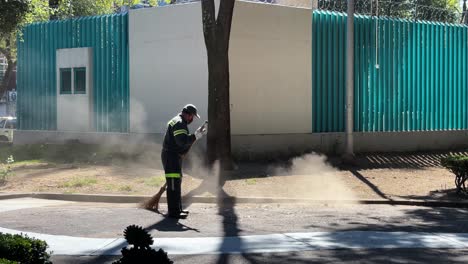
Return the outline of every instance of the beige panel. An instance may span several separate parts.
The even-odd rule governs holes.
[[[311,36],[311,9],[252,3],[237,1],[233,19],[230,47],[231,90],[230,88],[232,133],[236,135],[243,134],[269,134],[310,133],[312,129],[311,60],[312,53]]]
[[[175,116],[186,103],[193,103],[198,107],[203,119],[207,118],[207,102],[208,92],[207,85],[208,79],[206,49],[204,42],[201,18],[201,3],[194,3],[154,8],[131,10],[129,16],[130,80],[130,131],[137,133],[164,133],[168,120]],[[203,120],[197,120],[191,127],[192,129],[201,124]]]
[[[300,7],[311,8],[317,5],[317,0],[277,0],[276,3],[280,5],[283,5],[295,7]]]

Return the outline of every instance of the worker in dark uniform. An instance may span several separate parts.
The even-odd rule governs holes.
[[[173,218],[184,218],[187,216],[188,212],[182,210],[181,199],[182,164],[183,156],[187,153],[194,142],[207,134],[207,123],[197,129],[194,134],[189,134],[188,125],[193,122],[194,117],[200,118],[194,105],[189,104],[185,106],[180,114],[173,118],[168,122],[167,129],[164,139],[163,147],[161,156],[166,178],[167,188],[167,193],[168,215]]]

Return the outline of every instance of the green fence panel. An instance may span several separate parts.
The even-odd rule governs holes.
[[[354,130],[364,132],[454,130],[467,129],[467,79],[466,74],[468,58],[467,49],[467,26],[424,21],[411,21],[400,19],[382,18],[355,15],[355,55]],[[313,132],[343,132],[345,127],[346,31],[346,14],[317,10],[313,14],[312,26],[313,42],[313,85],[312,89],[313,115]]]

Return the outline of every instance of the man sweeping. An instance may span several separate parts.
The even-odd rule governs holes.
[[[183,218],[187,217],[188,212],[182,210],[181,197],[182,167],[182,161],[184,156],[189,150],[193,143],[207,134],[207,123],[206,123],[197,129],[194,134],[189,134],[188,125],[192,123],[195,117],[200,118],[197,112],[197,108],[193,104],[188,104],[183,108],[181,113],[176,116],[169,121],[164,139],[163,147],[161,157],[165,173],[167,189],[168,216],[172,218]]]

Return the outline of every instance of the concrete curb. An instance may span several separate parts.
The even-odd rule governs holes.
[[[318,200],[306,199],[284,198],[244,197],[226,197],[222,198],[194,196],[195,197],[184,197],[184,202],[189,203],[218,203],[218,202],[235,204],[240,203],[298,203],[321,204],[347,204],[380,205],[402,205],[415,206],[438,207],[468,208],[468,201],[448,201],[426,200],[395,200],[377,199],[373,200],[369,199],[353,200]],[[32,198],[54,200],[72,201],[79,202],[114,203],[140,203],[150,198],[150,196],[136,196],[114,195],[86,194],[69,194],[47,193],[16,193],[12,194],[0,194],[0,200],[14,199],[19,198]],[[166,202],[166,197],[161,197],[160,202]]]

